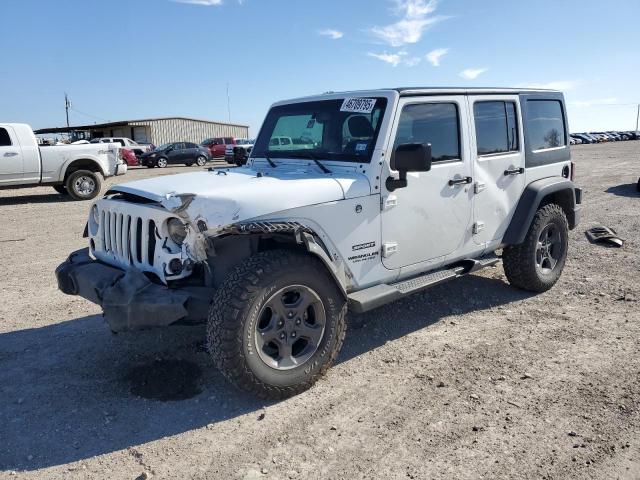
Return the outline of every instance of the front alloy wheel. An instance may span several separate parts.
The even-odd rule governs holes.
[[[167,159],[163,157],[162,157],[156,160],[156,166],[159,168],[163,168],[167,167],[168,163]]]
[[[210,308],[207,328],[208,348],[215,364],[225,377],[237,386],[264,398],[280,399],[300,392],[310,387],[326,371],[337,356],[345,335],[346,302],[343,294],[322,263],[315,257],[287,250],[272,250],[259,253],[247,259],[234,268],[216,291]]]
[[[326,319],[326,315],[322,301],[316,292],[308,287],[300,285],[295,285],[278,290],[266,301],[259,314],[256,330],[255,340],[256,350],[264,363],[278,370],[287,370],[304,364],[317,350],[323,335]]]

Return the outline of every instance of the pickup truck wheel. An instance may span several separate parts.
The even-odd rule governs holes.
[[[200,167],[202,167],[206,165],[207,159],[203,156],[198,156],[196,160],[196,164]]]
[[[54,185],[53,187],[55,191],[62,195],[68,195],[68,192],[65,186],[63,185]]]
[[[102,181],[99,173],[86,170],[77,170],[69,175],[65,184],[68,194],[75,200],[89,200],[95,198],[100,193]]]
[[[228,380],[240,388],[264,398],[281,399],[306,390],[328,369],[337,356],[346,335],[346,302],[334,281],[317,259],[291,251],[275,250],[260,253],[249,258],[236,267],[217,290],[210,308],[207,329],[209,351],[216,366]]]
[[[168,164],[168,162],[166,158],[162,157],[156,160],[155,165],[156,166],[159,168],[166,168]]]
[[[513,285],[519,288],[535,292],[543,292],[551,288],[559,279],[566,261],[568,249],[568,223],[564,212],[561,207],[555,204],[548,204],[537,211],[523,243],[505,247],[503,251],[503,267],[508,280]]]

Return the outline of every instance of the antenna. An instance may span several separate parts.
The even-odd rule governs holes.
[[[228,113],[228,121],[231,122],[231,116],[230,101],[229,88],[229,84],[228,81],[226,85],[227,91],[227,95]]]

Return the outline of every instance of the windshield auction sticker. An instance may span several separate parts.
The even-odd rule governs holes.
[[[349,97],[344,99],[340,112],[366,113],[371,113],[376,103],[376,99],[358,98]]]

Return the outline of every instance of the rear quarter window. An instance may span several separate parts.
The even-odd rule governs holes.
[[[564,120],[561,102],[553,100],[530,100],[528,103],[528,117],[529,135],[528,139],[533,151],[566,146]]]
[[[569,161],[571,157],[571,153],[568,143],[567,133],[568,131],[566,111],[563,94],[559,92],[520,93],[521,110],[523,114],[525,161],[525,167],[533,167]]]

